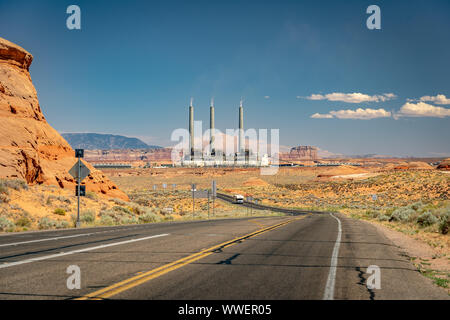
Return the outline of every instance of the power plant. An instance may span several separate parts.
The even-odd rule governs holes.
[[[234,136],[233,139],[233,152],[224,152],[223,147],[216,144],[215,114],[214,99],[211,99],[210,108],[210,125],[209,146],[208,150],[204,150],[202,137],[198,147],[196,149],[195,138],[195,132],[194,111],[193,100],[191,97],[189,108],[189,150],[187,154],[183,154],[181,161],[178,165],[189,167],[218,167],[227,166],[254,167],[269,166],[269,161],[268,154],[259,155],[259,153],[246,147],[245,142],[244,119],[243,100],[241,97],[239,108],[238,133],[237,148],[234,148]]]

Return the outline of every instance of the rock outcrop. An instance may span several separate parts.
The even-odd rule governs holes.
[[[438,171],[439,170],[450,171],[450,158],[448,158],[444,160],[437,166]]]
[[[289,153],[280,153],[280,160],[287,161],[301,161],[308,160],[313,161],[318,159],[318,150],[316,147],[312,146],[299,146],[291,148]]]
[[[53,184],[58,185],[62,188],[74,188],[76,181],[68,174],[68,170],[76,163],[73,150],[57,131],[48,124],[41,110],[35,89],[32,83],[29,71],[33,56],[22,48],[0,37],[0,117],[1,121],[0,132],[0,177],[7,178],[23,178],[30,184]],[[109,196],[124,199],[129,199],[123,192],[100,171],[87,164],[92,173],[85,180],[88,190],[100,193]]]

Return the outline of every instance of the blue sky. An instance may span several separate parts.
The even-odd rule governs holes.
[[[195,118],[208,123],[210,98],[214,95],[216,108],[216,128],[223,130],[237,127],[239,99],[244,96],[245,128],[280,128],[280,144],[289,146],[314,145],[334,153],[353,154],[375,153],[402,156],[450,156],[450,118],[447,114],[450,107],[450,1],[440,1],[168,1],[0,1],[0,36],[20,45],[34,55],[31,75],[48,122],[60,132],[95,132],[120,134],[139,137],[150,144],[169,145],[171,132],[176,128],[187,127],[189,98],[194,96]],[[72,4],[80,5],[82,15],[81,30],[67,30],[66,25],[66,8]],[[376,3],[381,9],[381,30],[368,30],[366,26],[366,7]],[[393,93],[394,99],[382,95]]]

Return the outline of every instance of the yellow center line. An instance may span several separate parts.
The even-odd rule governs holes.
[[[265,228],[263,228],[249,234],[230,240],[193,254],[170,263],[135,276],[81,297],[75,300],[94,300],[105,299],[137,286],[160,276],[203,258],[213,254],[215,250],[222,249],[235,244],[242,240],[250,238],[275,229],[297,220],[304,218],[305,216],[285,221]]]
[[[265,226],[255,220],[248,220],[248,221],[253,223],[257,225],[261,228],[262,228]]]

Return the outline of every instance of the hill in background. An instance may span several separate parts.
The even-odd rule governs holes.
[[[160,149],[161,147],[157,146],[149,145],[137,138],[133,138],[119,135],[106,134],[88,133],[64,133],[62,135],[73,148],[81,149],[94,150],[100,149],[102,150],[125,149]]]

